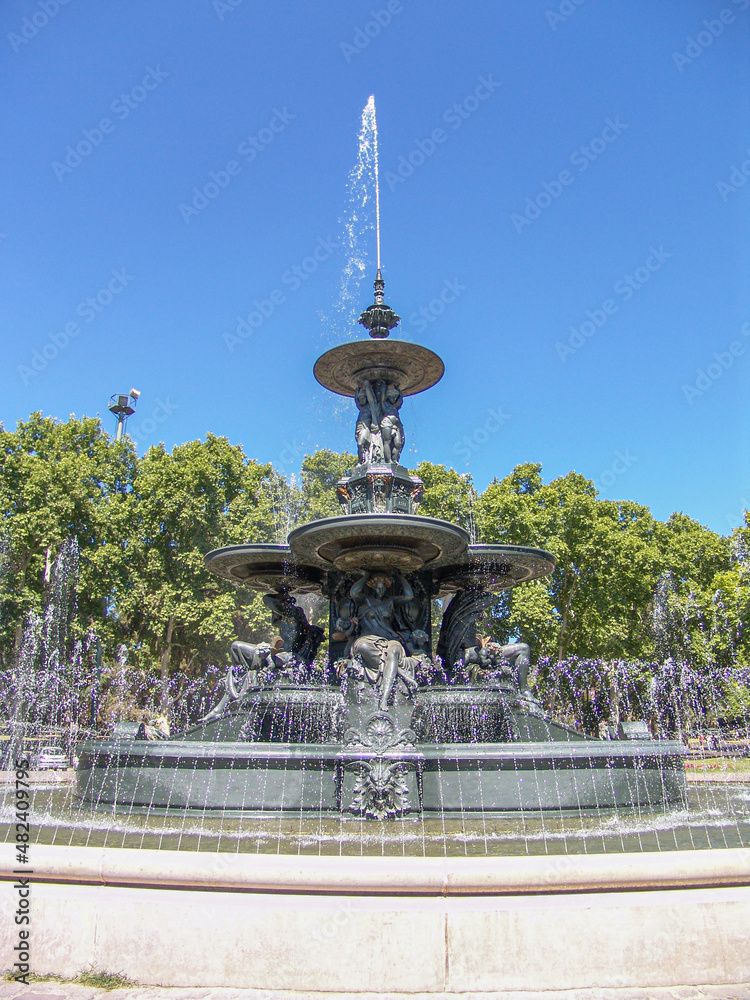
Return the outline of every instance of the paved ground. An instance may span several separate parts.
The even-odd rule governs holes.
[[[750,783],[750,771],[734,772],[712,772],[708,771],[704,772],[686,771],[686,778],[689,783]]]
[[[53,770],[29,771],[26,780],[30,784],[34,785],[41,784],[70,784],[75,782],[76,773],[74,769],[70,768],[64,770]],[[6,784],[11,785],[15,784],[16,776],[14,771],[0,771],[0,785]]]
[[[134,987],[106,992],[102,990],[72,984],[52,982],[32,983],[27,987],[22,984],[2,982],[0,986],[0,1000],[104,1000],[436,1000],[436,994],[403,994],[389,993],[331,994],[217,988],[180,988]],[[750,983],[733,985],[671,988],[583,989],[560,991],[444,994],[445,1000],[455,997],[461,1000],[750,1000]]]

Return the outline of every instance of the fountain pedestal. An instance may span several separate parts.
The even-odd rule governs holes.
[[[424,492],[424,484],[419,477],[410,475],[407,469],[395,463],[387,464],[358,465],[352,472],[337,483],[337,496],[344,514],[376,513],[417,514]]]

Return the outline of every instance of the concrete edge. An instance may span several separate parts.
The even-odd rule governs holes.
[[[53,1000],[58,997],[62,1000],[352,1000],[351,992],[330,992],[287,990],[267,990],[260,994],[258,990],[229,987],[202,987],[196,988],[153,986],[142,984],[107,991],[101,988],[89,987],[58,980],[25,985],[0,982],[0,1000],[21,1000],[28,995],[49,997]],[[603,989],[596,986],[545,991],[507,990],[465,993],[441,993],[440,1000],[541,1000],[603,1000]],[[648,987],[648,1000],[747,1000],[750,996],[750,982],[732,984],[666,987]],[[606,987],[606,1000],[644,1000],[646,989],[638,987]],[[435,1000],[435,994],[388,991],[386,1000]],[[384,1000],[383,992],[368,992],[356,993],[357,1000]]]
[[[29,877],[35,882],[156,887],[291,894],[456,896],[506,895],[701,888],[750,885],[750,848],[715,849],[658,853],[523,857],[443,858],[301,856],[186,852],[163,850],[76,847],[33,844],[29,852]],[[0,861],[0,880],[13,881],[19,877],[19,867],[14,867],[12,857],[7,854]]]

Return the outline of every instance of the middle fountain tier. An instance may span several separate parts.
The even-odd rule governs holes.
[[[379,701],[386,712],[395,700],[400,686],[381,662],[399,657],[414,674],[417,666],[449,678],[459,662],[465,666],[473,649],[475,674],[492,659],[492,652],[477,653],[476,619],[497,601],[498,592],[551,573],[556,563],[548,552],[519,546],[472,545],[467,531],[457,524],[418,514],[424,491],[424,482],[399,463],[406,435],[399,413],[405,396],[420,393],[438,383],[445,371],[439,355],[417,344],[387,338],[400,319],[384,301],[384,281],[378,271],[373,304],[359,317],[372,339],[345,343],[323,354],[313,367],[317,381],[332,392],[354,399],[357,409],[355,433],[359,463],[335,485],[342,514],[301,525],[290,533],[287,546],[256,545],[230,546],[207,554],[207,568],[235,582],[283,595],[317,591],[330,601],[329,653],[342,675],[348,668],[340,665],[351,659],[370,661],[366,676],[378,676],[373,687],[387,686]],[[445,616],[434,657],[432,647],[432,599],[450,600],[453,611]],[[508,647],[504,655],[518,655]]]
[[[552,554],[529,546],[473,544],[462,526],[419,514],[425,484],[400,464],[406,434],[399,414],[404,398],[432,387],[444,374],[443,362],[434,352],[415,344],[387,339],[400,319],[384,301],[384,283],[378,270],[374,303],[359,317],[372,339],[341,344],[318,359],[313,373],[324,387],[355,400],[358,462],[335,486],[343,513],[296,527],[284,545],[246,543],[207,553],[206,566],[224,579],[262,591],[277,635],[269,643],[234,642],[220,700],[200,722],[173,739],[149,743],[144,732],[129,740],[93,741],[81,753],[77,791],[84,800],[121,809],[334,813],[381,820],[408,815],[682,804],[685,795],[684,750],[680,742],[653,740],[644,722],[594,740],[548,716],[529,688],[530,649],[523,641],[504,646],[478,634],[478,620],[499,603],[503,590],[550,574],[556,568]],[[310,623],[297,597],[318,594],[329,603],[328,629]],[[440,628],[433,628],[433,614],[440,611]],[[327,638],[328,657],[318,655]]]

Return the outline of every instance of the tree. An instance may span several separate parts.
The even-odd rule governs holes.
[[[680,587],[689,586],[702,591],[710,591],[715,575],[730,568],[731,546],[728,538],[714,533],[683,513],[673,513],[665,524],[659,526],[659,541],[666,561]]]
[[[64,423],[36,412],[12,432],[0,428],[0,447],[3,457],[3,470],[0,479],[0,506],[4,523],[5,569],[0,587],[3,609],[0,639],[0,654],[5,665],[16,660],[20,647],[23,625],[29,610],[41,615],[56,556],[66,540],[76,537],[80,553],[80,579],[78,595],[78,619],[81,630],[95,621],[100,631],[113,638],[119,630],[116,617],[111,614],[113,591],[126,579],[125,540],[128,535],[129,497],[135,475],[136,459],[130,442],[113,444],[97,419],[71,417]]]
[[[127,590],[117,594],[117,608],[127,624],[137,657],[148,665],[158,661],[165,701],[170,670],[177,666],[185,673],[195,666],[205,667],[212,659],[225,659],[228,645],[242,626],[257,625],[265,617],[255,596],[207,572],[204,555],[213,548],[244,541],[270,541],[274,534],[274,517],[270,491],[263,486],[270,478],[271,468],[246,459],[240,447],[231,446],[227,440],[209,434],[204,442],[194,441],[175,447],[169,455],[162,446],[151,448],[141,462],[132,498],[133,512],[130,545],[131,578]]]
[[[657,524],[646,507],[634,503],[598,500],[593,482],[574,472],[544,485],[539,464],[518,465],[509,476],[490,485],[477,502],[478,519],[484,541],[538,547],[552,552],[558,565],[550,576],[536,584],[520,586],[507,593],[497,611],[494,631],[502,638],[520,634],[539,654],[564,659],[569,656],[640,656],[649,642],[647,612],[659,566],[659,551],[655,538]]]
[[[454,469],[428,462],[422,462],[414,469],[409,471],[423,480],[425,488],[423,500],[419,512],[423,516],[438,518],[462,525],[469,533],[473,541],[477,538],[474,509],[476,501],[476,493],[470,475],[457,473]]]
[[[259,595],[207,573],[203,556],[212,548],[240,542],[284,542],[295,523],[339,514],[334,485],[356,462],[356,456],[323,449],[305,457],[300,484],[287,481],[268,466],[247,459],[242,449],[215,435],[166,450],[160,445],[138,460],[129,441],[114,442],[96,419],[71,417],[63,423],[35,412],[13,431],[0,430],[3,464],[0,479],[0,687],[12,691],[26,622],[32,613],[25,658],[36,641],[41,664],[46,646],[58,648],[43,616],[57,582],[52,569],[70,545],[80,552],[80,578],[70,639],[87,663],[96,649],[94,676],[112,676],[115,702],[122,671],[113,664],[118,646],[126,643],[134,685],[142,684],[142,709],[158,695],[182,702],[213,664],[225,664],[234,637],[252,641],[268,638],[270,615]],[[487,624],[496,639],[529,641],[536,657],[549,656],[548,677],[573,677],[569,685],[596,725],[596,679],[627,701],[626,664],[638,661],[638,689],[653,683],[673,703],[686,676],[703,705],[720,693],[723,712],[738,717],[748,712],[750,664],[750,525],[747,520],[728,540],[678,512],[662,524],[637,502],[600,500],[592,482],[573,472],[545,484],[540,464],[524,463],[477,495],[470,477],[426,461],[413,470],[426,484],[420,513],[464,525],[474,539],[543,548],[553,553],[558,566],[550,576],[503,593]],[[661,634],[651,626],[659,606],[672,618]],[[658,582],[670,573],[661,605],[653,604]]]
[[[337,453],[327,449],[321,449],[310,455],[306,455],[302,463],[301,516],[301,520],[306,522],[341,514],[341,508],[336,495],[336,483],[349,471],[357,465],[357,457],[347,452]]]

